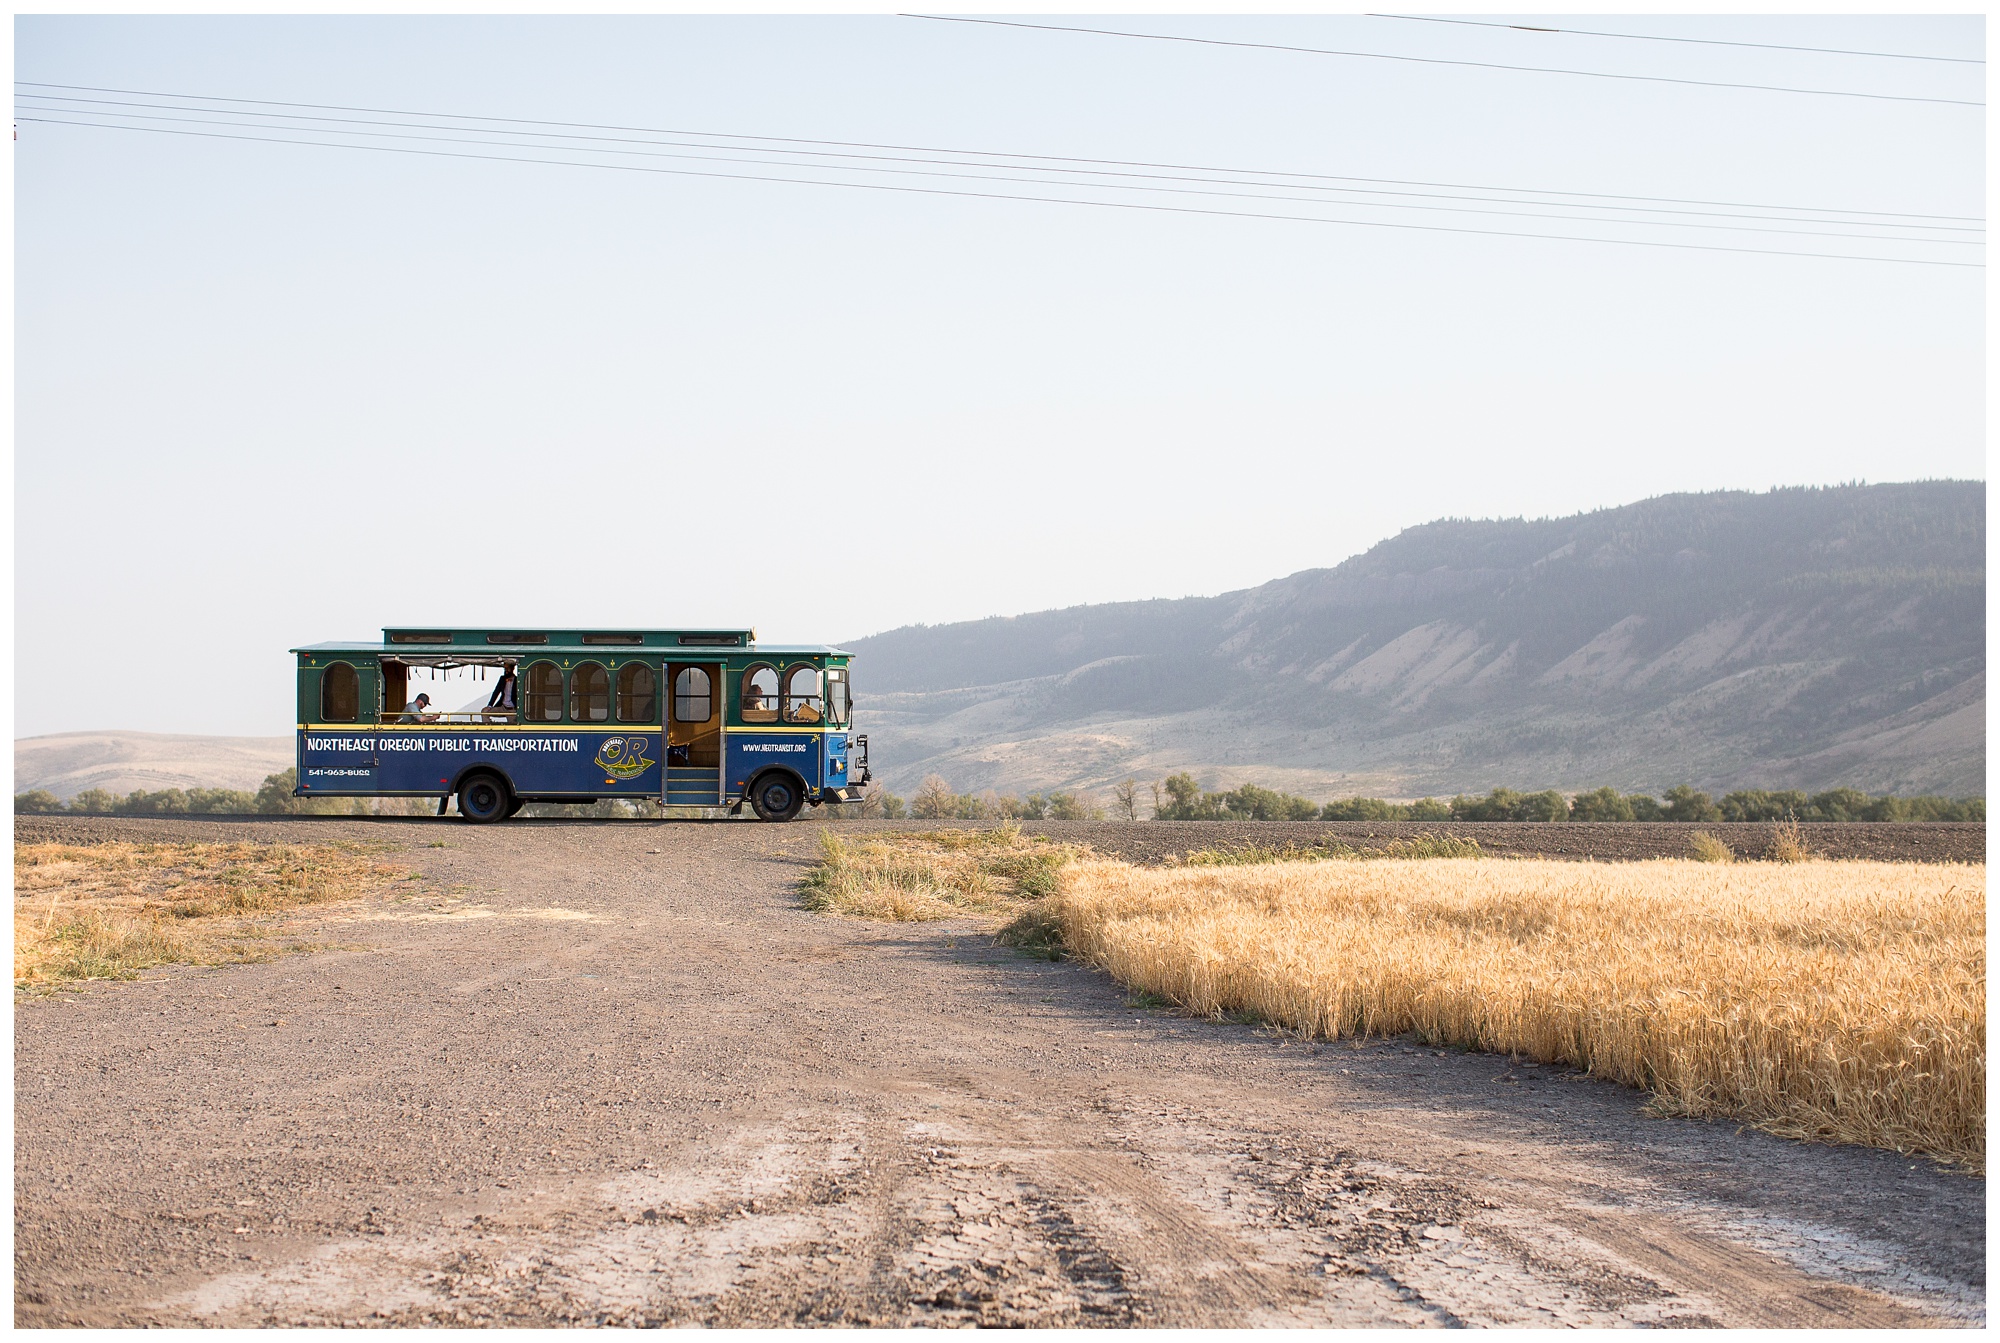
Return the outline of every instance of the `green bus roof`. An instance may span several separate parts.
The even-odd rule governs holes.
[[[585,652],[610,654],[656,651],[694,656],[730,651],[776,655],[849,656],[845,651],[829,645],[758,645],[754,629],[697,629],[651,630],[606,628],[574,629],[512,627],[500,630],[432,627],[385,627],[381,643],[329,642],[292,648],[292,654],[364,654],[433,657],[443,655],[522,658],[544,651]]]

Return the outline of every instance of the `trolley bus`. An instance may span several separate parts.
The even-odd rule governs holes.
[[[671,808],[714,808],[738,815],[746,801],[760,820],[789,821],[806,805],[860,800],[870,778],[866,736],[851,733],[850,655],[831,646],[760,646],[753,630],[494,630],[390,628],[379,643],[328,643],[293,649],[297,662],[297,796],[438,797],[440,816],[453,796],[463,819],[480,824],[504,820],[529,802],[590,802],[607,798],[643,799]],[[487,702],[440,708],[419,686],[474,677]]]

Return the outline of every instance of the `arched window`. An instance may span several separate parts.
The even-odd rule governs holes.
[[[576,722],[602,722],[609,718],[610,682],[605,667],[593,662],[584,662],[573,668],[570,677],[570,719]]]
[[[650,665],[640,662],[629,662],[619,669],[617,679],[617,718],[622,723],[652,723],[657,715],[657,685],[655,673]]]
[[[834,726],[845,726],[849,721],[851,709],[850,688],[847,669],[843,668],[830,668],[826,673],[826,702],[828,723]]]
[[[714,706],[711,677],[705,669],[687,666],[676,675],[674,683],[674,719],[680,723],[705,724],[712,718]]]
[[[529,665],[525,679],[525,722],[561,722],[563,714],[563,676],[560,668],[553,662],[543,661]]]
[[[778,672],[766,663],[748,668],[742,675],[740,706],[744,723],[767,723],[779,721]]]
[[[344,662],[333,662],[324,669],[321,676],[321,720],[327,722],[353,722],[359,719],[359,684],[356,668]]]
[[[801,663],[787,670],[784,683],[783,722],[799,724],[815,724],[823,721],[822,675],[819,668]]]

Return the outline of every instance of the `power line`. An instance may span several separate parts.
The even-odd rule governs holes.
[[[142,102],[122,99],[87,99],[56,95],[26,94],[44,103],[80,103],[83,109],[31,105],[31,109],[100,117],[120,115],[145,120],[175,120],[192,124],[261,126],[259,122],[215,120],[203,117],[153,117],[141,112],[100,113],[96,107],[141,108],[154,112],[203,112],[235,118],[333,123],[294,127],[300,131],[329,135],[383,136],[384,132],[345,129],[350,126],[396,127],[400,130],[457,130],[479,135],[528,134],[541,138],[656,147],[713,149],[804,157],[846,159],[857,162],[820,165],[836,171],[955,176],[977,176],[935,172],[938,167],[1006,168],[1015,171],[1139,179],[1148,182],[1182,182],[1213,186],[1261,186],[1281,190],[1471,202],[1481,205],[1535,205],[1572,211],[1563,215],[1538,215],[1455,206],[1410,205],[1388,201],[1343,201],[1339,203],[1390,209],[1417,209],[1546,218],[1601,219],[1601,215],[1580,215],[1574,211],[1619,211],[1628,214],[1671,214],[1703,219],[1741,219],[1767,223],[1818,223],[1841,227],[1891,228],[1932,232],[1983,233],[1982,227],[1809,216],[1728,213],[1691,210],[1664,210],[1658,207],[1529,200],[1499,196],[1473,196],[1329,186],[1252,177],[1213,178],[1160,173],[1109,172],[1099,169],[1051,168],[944,157],[865,154],[713,144],[697,139],[650,140],[556,132],[491,131],[474,127],[438,126],[421,118],[397,121],[193,107],[183,103]],[[1812,230],[1764,229],[1725,223],[1692,223],[1675,220],[1603,219],[1612,223],[1658,227],[1697,227],[1756,232],[1798,232],[1812,236]],[[1242,194],[1225,192],[1200,192],[1188,187],[1143,187],[1118,181],[1085,184],[1124,190],[1160,190],[1206,194]],[[690,154],[669,154],[662,157],[715,158],[731,162],[761,162],[765,160]],[[1327,204],[1326,197],[1281,196],[1268,198]],[[925,164],[924,169],[874,167],[880,162]],[[633,153],[645,151],[597,149],[586,143],[581,150],[596,153]],[[1894,235],[1822,234],[1817,236],[1885,237]],[[547,149],[551,146],[502,142],[520,147]],[[1049,179],[991,178],[1012,181]],[[458,143],[489,143],[493,141],[454,141]]]
[[[1721,46],[1850,56],[1985,65],[1985,59],[1830,48],[1656,35],[1646,35],[1464,19],[1380,13],[1369,13],[1367,17],[1408,21],[1483,27],[1532,32],[1673,43]]]
[[[1944,261],[1920,258],[1810,252],[1719,245],[1468,228],[1449,225],[1331,218],[1124,201],[1108,201],[894,184],[851,182],[688,169],[487,154],[383,145],[351,144],[160,127],[70,121],[49,117],[21,117],[21,121],[195,137],[424,156],[569,167],[624,172],[837,187],[847,189],[1086,206],[1092,208],[1258,219],[1341,226],[1532,239],[1709,252],[1984,269],[1982,263]]]
[[[1203,187],[1137,185],[1124,182],[1073,183],[1059,179],[948,171],[948,167],[1012,167],[1005,165],[967,163],[961,160],[914,160],[906,158],[895,161],[928,163],[926,168],[883,167],[873,164],[781,164],[788,167],[815,168],[825,171],[940,177],[1079,189],[1090,188],[1157,194],[1175,194],[1278,201],[1316,205],[1336,204],[1373,209],[1478,214],[1505,218],[1548,219],[1628,227],[1694,229],[1982,247],[1981,239],[1921,238],[1878,233],[1831,232],[1804,228],[1761,227],[1756,224],[1708,223],[1682,219],[1666,220],[1626,219],[1520,210],[1484,209],[1468,205],[1436,205],[1366,201],[1330,201],[1325,198],[1263,192],[1203,189],[1226,186],[1275,186],[1280,192],[1300,189],[1291,184],[1188,178],[1176,180],[1202,183]],[[261,130],[296,130],[303,133],[384,139],[414,139],[441,143],[617,155],[767,165],[770,160],[748,159],[729,154],[662,153],[661,142],[618,140],[619,144],[651,144],[657,148],[642,149],[557,146],[500,139],[465,139],[452,135],[403,134],[398,131],[346,129],[349,125],[396,126],[400,131],[449,130],[498,136],[520,132],[473,132],[470,128],[440,127],[420,122],[363,122],[350,118],[326,118],[342,124],[332,129],[317,126],[273,127],[242,121],[225,121],[207,117],[148,116],[142,113],[79,111],[67,108],[33,108],[39,110],[107,118],[113,117]],[[1758,220],[1765,224],[1822,222],[1839,226],[1938,230],[1943,226],[1870,223],[1858,221],[1795,219],[1767,216],[1734,216]],[[1563,204],[1484,198],[1473,198],[1490,205]],[[113,121],[63,123],[141,130]],[[667,148],[734,148],[669,142]],[[609,137],[543,136],[547,138],[603,140]],[[1571,209],[1603,210],[1615,207],[1588,205]],[[167,110],[191,112],[204,109],[175,106]],[[288,115],[259,113],[233,115],[269,117]],[[167,108],[162,104],[137,104],[149,108]],[[1157,175],[1145,175],[1151,180],[1170,180]],[[1979,232],[1975,229],[1953,229],[1957,232]]]
[[[1983,101],[1690,79],[1686,78],[1551,67],[1544,67],[1287,45],[1002,20],[907,13],[899,16],[935,21],[1130,38],[1249,49],[1270,50],[1431,65],[1565,75],[1603,79],[1783,93],[1974,107],[1984,107]]]
[[[1655,205],[1693,205],[1827,215],[1842,214],[1888,219],[1913,219],[1981,223],[1981,217],[1646,196],[1337,175],[1109,159],[800,138],[478,115],[163,92],[16,80],[17,87],[44,88],[263,107],[278,107],[494,123],[512,126],[614,131],[656,135],[677,135],[778,145],[810,145],[841,149],[877,149],[923,154],[954,154],[1040,163],[1096,165],[1113,168],[1137,168],[1289,178],[1316,181],[1569,197],[1583,200],[1632,201]]]

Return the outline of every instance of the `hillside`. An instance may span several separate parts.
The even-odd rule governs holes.
[[[1439,521],[1410,529],[1341,564],[1215,597],[1099,605],[935,627],[913,626],[853,641],[859,702],[881,778],[899,792],[936,771],[962,790],[1076,788],[1190,768],[1210,786],[1252,779],[1316,796],[1448,794],[1497,786],[1658,790],[1685,781],[1710,789],[1852,785],[1878,792],[1984,793],[1984,482],[1946,482],[1666,496],[1558,520]]]
[[[43,788],[66,800],[85,789],[103,788],[120,795],[136,790],[155,791],[171,788],[228,788],[254,792],[266,777],[293,765],[296,746],[291,737],[216,737],[156,734],[116,730],[57,734],[16,740],[14,761],[16,793]]]

